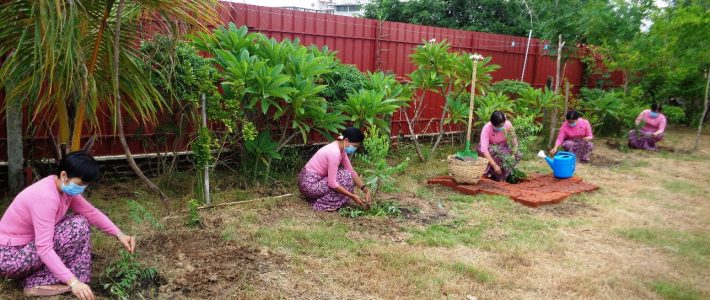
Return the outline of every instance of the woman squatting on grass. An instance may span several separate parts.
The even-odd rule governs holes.
[[[135,238],[124,234],[110,219],[92,205],[81,195],[88,185],[97,181],[100,176],[100,169],[98,164],[90,154],[81,151],[68,154],[61,161],[55,174],[47,177],[31,185],[18,194],[8,208],[0,221],[0,277],[22,280],[25,296],[53,296],[71,291],[78,298],[84,300],[96,299],[87,283],[91,278],[91,250],[90,225],[94,225],[107,234],[116,237],[130,253],[135,249]],[[73,212],[67,213],[70,208]]]
[[[484,175],[498,181],[505,181],[514,169],[510,166],[503,163],[506,156],[511,156],[514,160],[518,161],[522,158],[517,152],[517,141],[512,124],[501,111],[495,111],[492,114],[488,123],[483,126],[480,138],[480,142],[477,148],[478,154],[488,159],[489,164]],[[508,146],[508,138],[512,139],[513,150]]]
[[[651,109],[643,110],[636,119],[634,123],[638,126],[643,124],[643,128],[631,130],[628,134],[628,143],[631,148],[641,149],[653,151],[657,150],[656,143],[660,141],[664,138],[664,134],[667,121],[665,115],[662,114],[662,106],[659,104],[652,104]]]
[[[581,162],[589,162],[590,154],[594,147],[592,142],[593,137],[591,125],[586,119],[580,118],[579,112],[573,110],[566,113],[566,121],[560,128],[554,148],[549,152],[553,155],[557,152],[559,147],[562,146],[565,151],[574,153]]]
[[[349,199],[366,209],[370,203],[370,193],[360,177],[353,169],[348,156],[355,152],[364,139],[364,134],[357,128],[349,127],[333,142],[321,148],[317,152],[309,161],[300,173],[298,179],[299,189],[302,194],[311,204],[314,210],[321,211],[334,211],[347,204]],[[353,192],[355,185],[365,193],[364,199]]]

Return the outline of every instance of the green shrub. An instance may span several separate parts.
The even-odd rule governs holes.
[[[330,103],[332,107],[337,107],[339,103],[343,102],[348,98],[348,94],[354,93],[363,88],[363,84],[366,79],[365,75],[358,70],[354,65],[338,64],[333,68],[331,73],[325,74],[321,77],[328,86],[319,94]]]
[[[512,99],[516,99],[519,98],[521,93],[532,87],[528,83],[515,80],[506,79],[506,80],[499,81],[495,83],[490,87],[489,92],[494,93],[500,93],[506,95]]]
[[[361,156],[361,158],[365,165],[364,178],[365,183],[370,189],[373,194],[373,200],[377,195],[378,191],[382,190],[387,192],[395,190],[395,180],[392,176],[403,172],[410,162],[408,157],[402,162],[395,166],[391,166],[386,159],[390,149],[390,138],[388,134],[381,134],[377,127],[372,127],[367,131],[367,136],[363,143],[366,154]]]
[[[673,124],[681,124],[686,122],[686,117],[684,109],[680,107],[674,106],[663,106],[662,110],[664,115],[666,116],[668,123]]]

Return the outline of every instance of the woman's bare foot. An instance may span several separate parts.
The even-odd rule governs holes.
[[[31,297],[46,296],[52,296],[61,294],[66,293],[71,291],[71,287],[61,284],[57,284],[55,285],[51,285],[37,286],[29,288],[24,288],[24,292],[25,296]]]

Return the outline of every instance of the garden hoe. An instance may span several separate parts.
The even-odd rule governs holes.
[[[471,57],[473,61],[472,81],[471,88],[471,93],[469,109],[468,125],[466,139],[466,149],[462,151],[458,151],[456,154],[456,158],[466,161],[473,160],[477,160],[478,156],[477,152],[471,150],[471,135],[473,119],[474,105],[476,82],[477,64],[483,57],[478,54],[472,54]]]

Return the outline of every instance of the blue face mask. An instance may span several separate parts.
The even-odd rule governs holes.
[[[658,112],[652,112],[654,111],[650,112],[650,117],[653,118],[657,118],[659,114]]]
[[[355,153],[357,149],[357,148],[351,145],[348,146],[344,148],[346,149],[344,149],[346,153],[346,154],[351,155]]]
[[[575,127],[577,125],[576,122],[572,122],[567,124],[571,127]]]
[[[495,130],[499,132],[500,132],[504,131],[504,127],[495,127]]]
[[[86,188],[86,186],[82,186],[70,181],[68,185],[66,185],[62,184],[61,189],[63,192],[69,196],[75,196],[80,194],[83,193]]]

